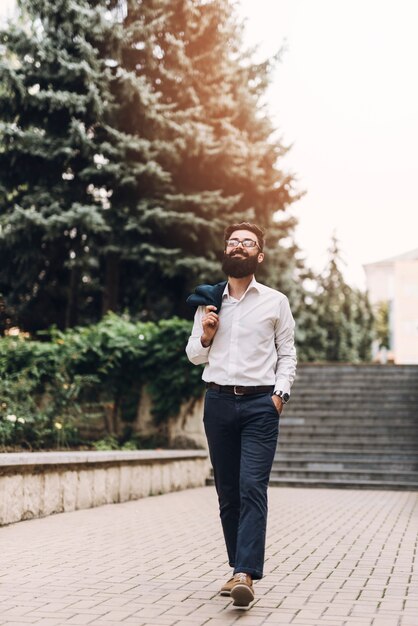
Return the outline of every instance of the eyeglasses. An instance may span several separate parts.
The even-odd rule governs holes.
[[[243,247],[248,248],[259,247],[258,243],[255,241],[251,239],[237,240],[239,239],[230,239],[225,241],[225,243],[227,247],[229,247],[233,248],[237,247],[241,244]]]

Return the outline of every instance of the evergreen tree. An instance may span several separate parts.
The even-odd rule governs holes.
[[[10,319],[28,329],[43,328],[55,322],[61,327],[97,319],[104,311],[127,309],[146,318],[185,312],[184,302],[187,292],[198,282],[219,280],[223,227],[234,220],[249,219],[268,227],[266,275],[274,286],[292,285],[298,264],[278,243],[289,235],[294,224],[292,220],[273,221],[276,211],[282,211],[296,198],[290,177],[283,175],[277,164],[285,150],[279,141],[272,141],[274,128],[260,103],[269,81],[271,63],[253,64],[250,55],[242,50],[241,28],[227,0],[130,0],[123,2],[108,0],[58,0],[54,5],[44,0],[22,0],[25,21],[0,34],[2,46],[0,109],[1,128],[0,173],[0,293],[7,297],[2,319]]]
[[[94,129],[103,112],[103,104],[106,100],[106,86],[95,49],[84,37],[86,29],[99,38],[103,29],[102,15],[85,1],[71,2],[60,0],[53,4],[43,0],[28,0],[22,4],[23,13],[20,22],[0,34],[2,46],[0,109],[1,128],[0,171],[1,242],[0,251],[0,290],[6,297],[7,310],[14,322],[26,328],[39,328],[54,322],[61,326],[72,325],[77,319],[77,311],[82,304],[84,287],[82,273],[89,260],[89,235],[93,232],[104,232],[108,229],[103,213],[103,204],[86,182],[84,176],[86,169],[93,164],[96,151]]]
[[[373,315],[367,295],[358,289],[353,289],[346,283],[340,267],[341,259],[338,241],[334,235],[331,245],[329,262],[323,274],[317,278],[317,287],[310,299],[308,325],[306,325],[306,312],[297,311],[296,318],[302,313],[297,325],[301,327],[302,336],[299,340],[301,360],[315,361],[348,362],[370,361],[373,335]]]
[[[124,240],[120,241],[119,232],[125,232],[138,209],[138,200],[134,206],[126,199],[133,193],[139,196],[142,208],[164,189],[169,177],[153,157],[157,151],[145,134],[132,136],[122,128],[125,98],[136,104],[138,123],[145,127],[158,115],[158,99],[145,82],[123,70],[114,58],[120,54],[123,32],[110,11],[115,3],[84,0],[60,0],[53,4],[43,0],[26,0],[21,22],[0,35],[3,48],[1,71],[0,117],[3,121],[1,128],[0,174],[1,212],[0,292],[7,296],[8,315],[25,328],[36,329],[55,323],[62,327],[98,318],[101,312],[118,307],[119,259]]]
[[[279,237],[286,236],[294,224],[291,219],[277,226],[273,220],[275,212],[286,208],[296,196],[291,189],[291,179],[283,175],[276,164],[284,149],[280,142],[272,142],[273,127],[260,103],[269,81],[271,63],[254,64],[242,48],[241,27],[229,2],[222,0],[202,3],[196,0],[144,0],[128,2],[128,12],[124,24],[126,36],[125,66],[146,76],[160,94],[160,102],[169,108],[168,148],[161,163],[171,176],[172,190],[153,211],[148,211],[141,221],[147,231],[137,250],[141,265],[139,274],[148,294],[147,311],[156,314],[189,313],[184,305],[187,293],[197,282],[206,281],[212,282],[224,278],[220,272],[223,231],[226,224],[243,219],[254,220],[272,230],[267,243],[276,249]],[[276,251],[271,273],[279,276]],[[282,253],[281,261],[284,266],[288,260]],[[132,281],[138,294],[142,290]],[[273,254],[266,257],[273,261]]]
[[[302,362],[320,362],[326,360],[327,333],[326,327],[322,323],[325,311],[324,304],[317,296],[318,285],[314,278],[308,277],[309,287],[302,282],[297,292],[297,297],[294,307],[292,299],[292,310],[296,323],[295,338],[298,360]],[[312,285],[315,285],[314,290]]]
[[[376,304],[375,309],[375,323],[374,328],[376,337],[378,344],[379,349],[383,348],[390,349],[390,320],[389,313],[390,309],[388,301],[381,301]]]
[[[353,299],[355,310],[355,314],[354,318],[357,331],[357,340],[356,344],[358,361],[371,361],[372,357],[372,344],[375,337],[374,323],[375,325],[373,310],[369,299],[368,294],[358,289],[353,289]]]

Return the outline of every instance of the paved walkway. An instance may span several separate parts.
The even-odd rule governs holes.
[[[324,626],[418,626],[418,493],[394,492],[275,488],[270,488],[270,516],[265,577],[255,585],[257,602],[249,612],[233,610],[230,599],[217,596],[218,588],[229,575],[217,513],[216,495],[213,488],[208,487],[19,523],[0,529],[0,626],[38,624],[43,626],[90,625],[97,626],[227,626],[241,622],[241,626],[275,625]]]

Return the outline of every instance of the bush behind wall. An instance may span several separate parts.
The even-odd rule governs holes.
[[[191,330],[191,322],[177,318],[155,322],[134,322],[125,317],[110,313],[98,324],[73,329],[63,332],[52,329],[48,332],[48,341],[31,340],[18,337],[7,337],[0,340],[0,446],[21,445],[31,448],[40,448],[62,444],[75,445],[81,443],[74,426],[74,421],[82,419],[84,404],[97,402],[105,406],[106,431],[111,435],[120,435],[136,417],[142,387],[146,385],[151,397],[155,424],[164,424],[169,418],[178,414],[183,402],[202,395],[201,368],[190,364],[185,353],[185,346]]]

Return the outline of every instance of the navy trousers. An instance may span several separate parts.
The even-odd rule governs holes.
[[[234,573],[243,572],[250,574],[255,579],[261,579],[263,575],[267,516],[267,491],[270,473],[276,449],[279,427],[279,415],[271,397],[271,393],[241,396],[237,396],[208,388],[205,399],[204,424],[219,502],[221,520],[230,566],[234,568]]]

